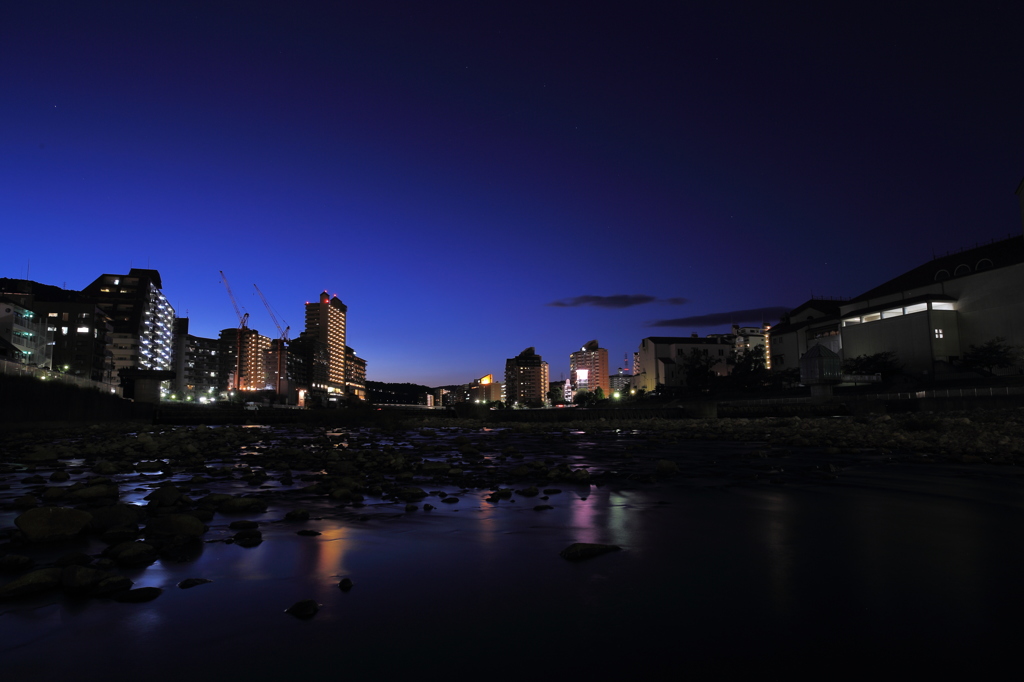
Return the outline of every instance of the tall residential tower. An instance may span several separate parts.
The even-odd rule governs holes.
[[[570,355],[571,380],[576,391],[587,390],[592,392],[600,388],[605,397],[610,397],[610,385],[608,369],[608,353],[607,349],[599,348],[598,340],[592,340],[583,346],[581,350],[575,352]]]
[[[323,345],[326,351],[327,365],[327,394],[346,394],[346,329],[347,307],[337,296],[331,296],[325,291],[320,294],[318,302],[305,304],[305,334],[313,337]]]
[[[549,388],[549,372],[548,363],[543,361],[541,357],[536,354],[534,347],[529,347],[514,358],[507,359],[505,371],[505,399],[508,406],[513,406],[517,404],[525,406],[543,406],[546,400],[546,395]]]

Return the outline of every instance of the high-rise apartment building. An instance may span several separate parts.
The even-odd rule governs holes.
[[[327,394],[346,394],[346,330],[347,306],[336,296],[331,296],[325,291],[320,294],[318,301],[313,303],[305,303],[305,333],[315,338],[323,344],[326,349],[327,365]]]
[[[271,340],[252,329],[227,328],[220,332],[220,355],[219,372],[222,386],[228,390],[258,391],[274,387],[268,384],[267,356],[271,346]]]
[[[222,386],[219,380],[219,366],[221,347],[219,339],[201,337],[189,334],[189,318],[177,318],[175,322],[175,330],[173,366],[176,376],[172,383],[171,393],[179,400],[205,402],[217,399]]]
[[[549,376],[548,363],[543,361],[541,356],[537,355],[534,347],[529,347],[517,356],[506,360],[505,377],[505,401],[509,407],[517,405],[525,406],[532,405],[539,406],[544,405],[549,382]]]
[[[357,355],[355,351],[346,345],[346,362],[345,366],[346,376],[346,391],[348,395],[365,401],[367,398],[366,385],[366,360]]]
[[[117,377],[113,374],[113,332],[112,321],[90,298],[80,292],[27,280],[0,278],[0,296],[6,296],[45,320],[51,349],[51,364],[54,369],[77,377],[105,383],[118,383]]]
[[[600,388],[606,398],[610,396],[610,386],[608,370],[608,353],[606,349],[600,348],[597,340],[592,340],[583,346],[580,350],[570,354],[570,372],[573,385],[577,391],[585,390],[593,392]]]
[[[50,369],[52,348],[50,344],[52,333],[47,328],[46,320],[7,297],[0,297],[0,357],[12,362]]]
[[[157,270],[132,268],[127,275],[104,274],[82,290],[102,310],[111,318],[113,326],[114,369],[172,370],[173,337],[175,313],[161,290],[163,284]]]

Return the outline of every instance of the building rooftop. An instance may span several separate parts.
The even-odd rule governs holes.
[[[960,277],[986,270],[1004,267],[1024,262],[1024,237],[1017,235],[1008,238],[935,258],[851,299],[853,302],[885,296],[925,286],[936,282]]]

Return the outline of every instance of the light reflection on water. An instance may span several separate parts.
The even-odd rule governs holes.
[[[126,664],[142,670],[148,661],[139,647],[183,642],[194,659],[166,663],[175,673],[232,665],[236,674],[260,675],[276,665],[289,672],[316,673],[316,656],[294,656],[297,651],[331,651],[390,672],[415,673],[439,651],[478,657],[488,666],[498,657],[520,661],[525,670],[555,649],[578,666],[578,651],[598,651],[608,666],[637,672],[637,656],[650,651],[673,651],[684,640],[693,660],[770,659],[801,662],[818,651],[834,656],[837,646],[867,657],[894,645],[917,654],[932,649],[971,651],[1009,639],[993,625],[1012,617],[1024,596],[1017,573],[1024,552],[1015,539],[1024,520],[1019,484],[1011,482],[928,479],[915,471],[916,487],[898,488],[889,472],[884,480],[870,483],[846,475],[832,486],[731,486],[716,491],[667,483],[627,490],[571,484],[545,502],[555,509],[534,512],[539,497],[487,504],[478,493],[460,494],[459,507],[400,515],[402,505],[371,505],[372,520],[331,517],[301,525],[263,522],[264,542],[253,549],[213,542],[196,561],[182,564],[161,563],[130,573],[137,586],[154,585],[168,590],[154,602],[135,606],[95,600],[55,606],[37,602],[6,605],[0,619],[0,657],[5,661],[37,660],[56,647],[82,659],[103,648],[117,632]],[[578,564],[561,561],[557,552],[573,541],[622,545],[625,551]],[[312,621],[297,621],[281,614],[284,608],[301,598],[314,598],[324,606]],[[242,661],[226,653],[243,646],[262,652],[282,651]],[[185,577],[206,577],[215,582],[183,591],[174,586]],[[216,516],[207,539],[227,536],[227,517]],[[488,627],[463,626],[468,614],[485,614]],[[356,585],[349,594],[336,589],[339,576],[351,576]],[[320,537],[296,536],[300,528],[318,529]],[[152,480],[136,477],[123,485],[151,486]],[[408,656],[393,656],[396,638]],[[259,520],[281,519],[279,508]],[[244,482],[217,483],[245,489]]]

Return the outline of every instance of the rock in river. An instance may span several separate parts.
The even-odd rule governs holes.
[[[0,600],[28,595],[58,588],[61,582],[62,568],[44,568],[32,571],[7,584],[0,588]]]
[[[133,589],[114,595],[112,598],[116,601],[124,603],[140,603],[150,601],[158,597],[164,591],[160,588],[154,587],[144,587]]]
[[[90,513],[72,508],[48,506],[27,510],[15,519],[15,524],[24,534],[27,540],[31,542],[43,542],[63,540],[72,537],[82,531],[93,518]]]
[[[587,559],[611,552],[621,550],[620,546],[614,545],[591,543],[574,543],[560,552],[561,557],[570,561],[578,561]]]
[[[306,599],[297,602],[287,609],[286,612],[298,618],[310,618],[316,614],[319,608],[319,604],[314,600],[310,599]]]
[[[203,523],[192,515],[184,514],[170,514],[165,516],[150,519],[146,526],[147,535],[183,536],[192,537],[199,537],[208,530]]]

